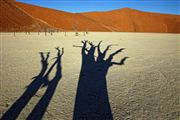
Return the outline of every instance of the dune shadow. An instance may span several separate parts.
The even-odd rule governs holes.
[[[61,68],[62,70],[61,63],[61,58],[64,52],[63,48],[61,54],[59,48],[57,48],[58,51],[56,60],[55,61],[51,66],[47,72],[48,65],[48,61],[50,54],[51,53],[47,53],[46,57],[45,54],[46,53],[40,52],[41,60],[41,69],[39,74],[35,77],[33,77],[33,81],[27,86],[25,91],[13,104],[4,114],[1,119],[2,120],[13,120],[17,119],[17,118],[26,105],[28,104],[32,97],[36,95],[37,91],[42,87],[48,86],[47,87],[46,91],[34,108],[30,114],[27,119],[36,120],[40,120],[43,116],[48,105],[54,93],[58,83],[62,76]],[[57,64],[57,70],[54,78],[50,81],[48,80],[48,76],[51,72],[56,64]]]
[[[83,44],[81,52],[82,56],[82,64],[79,79],[76,95],[74,110],[73,120],[113,120],[113,116],[110,105],[108,95],[106,79],[106,76],[110,67],[113,65],[124,65],[125,60],[129,57],[125,57],[118,62],[112,62],[113,57],[124,50],[124,48],[122,48],[109,55],[109,56],[106,60],[105,57],[107,52],[111,46],[111,45],[107,46],[107,47],[102,53],[100,49],[101,42],[96,46],[92,43],[86,41],[82,41]],[[95,53],[97,47],[98,56],[95,57]],[[89,44],[91,48],[87,49],[87,48],[87,44]]]

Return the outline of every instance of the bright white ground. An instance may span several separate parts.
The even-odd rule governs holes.
[[[180,53],[179,49],[180,35],[176,34],[155,34],[147,33],[149,34],[139,33],[93,33],[91,32],[86,36],[81,35],[77,37],[72,33],[67,33],[67,36],[64,36],[64,33],[54,33],[52,37],[49,33],[46,37],[43,33],[31,33],[31,35],[25,35],[25,33],[16,33],[15,38],[13,33],[0,33],[0,62],[1,67],[0,82],[0,116],[10,107],[23,92],[28,84],[32,81],[31,78],[37,75],[40,69],[40,59],[39,52],[51,52],[50,57],[52,58],[56,56],[56,51],[54,48],[58,46],[64,47],[65,51],[62,61],[63,76],[59,83],[54,95],[44,116],[44,120],[72,120],[75,98],[81,63],[81,54],[80,48],[74,47],[72,45],[81,45],[81,40],[87,39],[94,42],[96,44],[102,40],[102,50],[109,44],[117,44],[120,46],[113,46],[108,54],[122,47],[127,49],[115,57],[113,61],[118,61],[123,57],[128,56],[129,58],[124,66],[114,66],[110,68],[107,77],[107,82],[109,98],[110,103],[113,114],[115,120],[133,119],[134,120],[178,120],[180,116],[180,104],[178,99],[180,95],[179,91],[179,77],[180,69],[179,65]],[[41,97],[46,89],[44,88],[38,91],[37,96],[33,97],[29,104],[23,110],[18,119],[20,120],[24,120],[37,102]],[[50,66],[54,61],[54,58],[49,61]]]

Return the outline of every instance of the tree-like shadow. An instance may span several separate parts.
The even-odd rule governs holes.
[[[73,120],[113,120],[113,116],[112,114],[108,96],[107,85],[106,80],[106,76],[109,69],[112,65],[124,65],[125,60],[129,57],[125,57],[118,62],[112,62],[113,57],[124,50],[124,48],[122,48],[109,55],[109,56],[106,60],[105,57],[107,52],[111,46],[111,45],[107,46],[107,47],[102,53],[100,49],[101,42],[96,46],[92,43],[86,41],[82,41],[83,44],[81,53],[82,55],[82,63],[79,80],[77,90],[75,102]],[[97,47],[98,56],[95,59],[95,53]],[[89,44],[91,48],[87,49],[87,48],[87,44]]]
[[[35,77],[33,77],[34,80],[28,85],[25,91],[16,101],[5,113],[2,117],[1,120],[13,120],[17,119],[17,118],[23,109],[42,86],[47,86],[47,89],[45,93],[41,99],[35,107],[28,117],[28,119],[35,120],[40,120],[43,116],[46,109],[54,93],[57,86],[59,80],[61,79],[62,75],[61,68],[62,70],[61,63],[61,58],[64,52],[63,48],[61,54],[59,48],[57,48],[58,51],[56,60],[52,65],[48,71],[47,72],[48,65],[48,61],[50,53],[47,53],[46,57],[45,54],[46,53],[40,52],[41,60],[41,70],[39,74]],[[52,81],[49,82],[48,77],[51,72],[53,68],[57,63],[57,71],[55,76]],[[33,113],[36,111],[36,114]],[[36,118],[34,117],[35,115],[36,117]],[[43,106],[42,104],[43,102]],[[38,115],[40,116],[37,116]],[[34,119],[31,119],[32,118]]]

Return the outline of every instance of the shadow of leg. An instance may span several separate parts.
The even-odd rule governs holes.
[[[41,57],[41,61],[42,67],[40,72],[38,76],[34,77],[35,78],[29,85],[25,91],[19,99],[10,107],[2,117],[1,120],[14,120],[18,117],[20,113],[30,100],[36,93],[41,86],[44,81],[44,80],[43,76],[46,71],[46,70],[48,66],[48,60],[50,52],[49,54],[48,52],[46,59],[43,53],[42,52],[40,53]]]
[[[51,100],[57,87],[58,83],[60,80],[62,76],[61,58],[64,52],[63,48],[62,51],[61,55],[60,53],[60,50],[58,49],[57,59],[56,60],[52,66],[50,68],[46,75],[47,76],[49,72],[50,74],[49,70],[50,72],[56,64],[57,65],[55,77],[48,83],[47,88],[47,89],[42,97],[36,105],[32,111],[29,115],[27,119],[28,120],[41,120]]]

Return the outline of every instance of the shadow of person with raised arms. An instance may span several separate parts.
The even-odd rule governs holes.
[[[28,120],[41,120],[51,100],[57,87],[58,83],[60,80],[62,76],[62,71],[61,60],[63,53],[64,55],[64,50],[62,47],[62,53],[59,48],[56,48],[58,51],[56,60],[52,66],[51,66],[49,70],[45,76],[45,78],[46,78],[48,82],[47,82],[43,85],[44,87],[47,86],[47,88],[44,94],[36,105],[32,111],[29,115],[27,119]],[[53,68],[56,64],[56,73],[54,78],[50,81],[48,80],[48,76],[50,72]]]
[[[86,41],[82,41],[83,44],[81,52],[82,56],[82,63],[79,80],[77,90],[75,102],[73,120],[113,120],[113,116],[112,114],[108,96],[107,85],[106,80],[106,76],[109,69],[112,65],[124,65],[125,60],[129,57],[125,57],[118,62],[112,62],[113,57],[124,50],[124,48],[122,48],[118,50],[113,53],[106,59],[105,58],[107,52],[111,46],[107,46],[107,47],[102,53],[100,49],[101,42],[99,42],[98,46],[96,46],[92,43]],[[98,55],[96,59],[94,53],[95,55],[96,47],[97,49]],[[88,50],[87,47],[87,43],[90,47]]]
[[[48,60],[50,53],[47,53],[47,54],[46,58],[43,52],[40,52],[41,60],[41,67],[42,65],[41,69],[40,74],[33,78],[34,79],[28,86],[25,91],[17,101],[16,99],[16,101],[6,112],[2,117],[1,120],[15,120],[19,115],[23,109],[28,103],[32,97],[33,97],[44,82],[43,76],[45,73],[48,67]]]
[[[58,46],[58,48],[56,48],[58,52],[57,51],[57,56],[55,62],[50,66],[49,70],[47,70],[48,66],[48,60],[50,53],[47,53],[46,59],[43,52],[40,53],[41,57],[41,60],[42,68],[38,76],[34,77],[33,79],[34,79],[27,88],[21,97],[12,105],[2,117],[1,120],[15,120],[19,115],[23,109],[28,103],[31,99],[37,92],[41,87],[46,87],[47,85],[47,88],[45,92],[41,98],[27,118],[27,120],[41,120],[52,98],[59,82],[62,76],[62,71],[61,60],[63,53],[64,55],[64,50],[62,47],[62,53],[61,51]],[[55,65],[57,66],[56,69],[56,73],[54,77],[50,82],[49,77],[49,75],[55,66]]]

